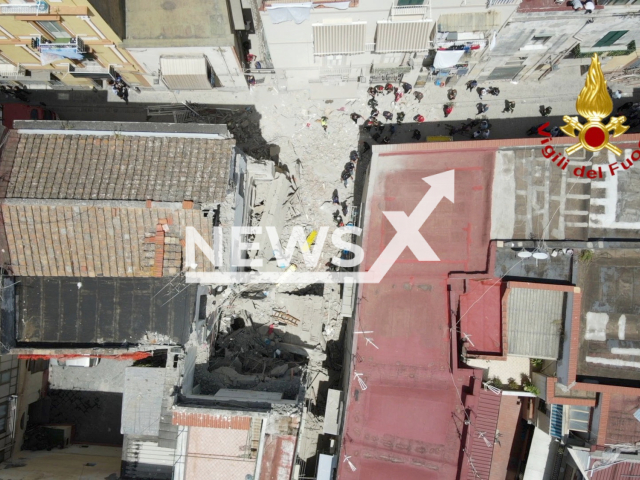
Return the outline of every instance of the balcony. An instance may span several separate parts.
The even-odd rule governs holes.
[[[115,79],[117,75],[113,65],[109,65],[107,68],[100,65],[91,64],[84,67],[80,67],[73,65],[69,65],[69,72],[73,77],[80,78],[88,78],[94,80],[111,79]]]
[[[0,5],[0,14],[5,15],[30,15],[49,14],[49,6],[44,0],[39,0],[32,3],[22,2],[24,3],[13,3]]]
[[[392,6],[391,17],[400,16],[420,16],[423,18],[430,18],[430,5],[405,5],[401,6]]]
[[[16,66],[11,64],[0,64],[0,78],[16,79],[14,78],[25,76],[26,72],[25,68],[20,65]]]
[[[36,43],[37,49],[40,52],[42,65],[45,65],[62,59],[83,60],[84,58],[84,54],[87,53],[87,47],[79,36],[74,38],[64,39],[58,39],[53,42],[47,42],[43,39],[39,38]]]

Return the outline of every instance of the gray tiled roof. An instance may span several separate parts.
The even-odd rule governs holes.
[[[568,293],[560,291],[540,289],[520,288],[512,288],[509,293],[507,311],[508,349],[509,354],[534,358],[557,359],[559,351],[561,334],[564,324],[566,304]]]
[[[6,198],[105,200],[132,200],[177,201],[189,200],[199,203],[212,203],[222,201],[227,191],[230,163],[235,143],[234,139],[218,139],[141,135],[68,134],[18,133],[12,131],[1,159],[6,168],[11,168],[6,193]]]

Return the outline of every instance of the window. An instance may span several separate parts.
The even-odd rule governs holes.
[[[56,21],[38,21],[37,24],[49,34],[56,39],[63,38],[70,38],[70,33],[64,28],[60,22]]]
[[[594,47],[607,47],[612,45],[615,43],[629,31],[610,31],[595,44]]]
[[[0,372],[0,385],[3,385],[9,383],[11,379],[11,370],[5,370],[7,371]]]
[[[406,6],[423,5],[424,0],[397,0],[397,6]]]
[[[5,433],[7,429],[8,406],[8,401],[4,403],[0,404],[0,433]]]
[[[543,45],[547,43],[551,38],[551,36],[535,36],[530,40],[529,44],[532,45]]]

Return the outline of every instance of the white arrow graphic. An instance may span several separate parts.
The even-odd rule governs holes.
[[[431,187],[408,217],[405,212],[400,211],[382,212],[397,231],[395,235],[365,275],[365,283],[379,283],[404,250],[408,246],[419,261],[439,261],[440,259],[420,233],[419,230],[443,198],[448,198],[453,204],[454,200],[454,169],[424,178],[423,179]]]

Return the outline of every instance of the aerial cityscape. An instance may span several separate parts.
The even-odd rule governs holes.
[[[640,0],[0,0],[0,480],[640,480],[640,165]]]

